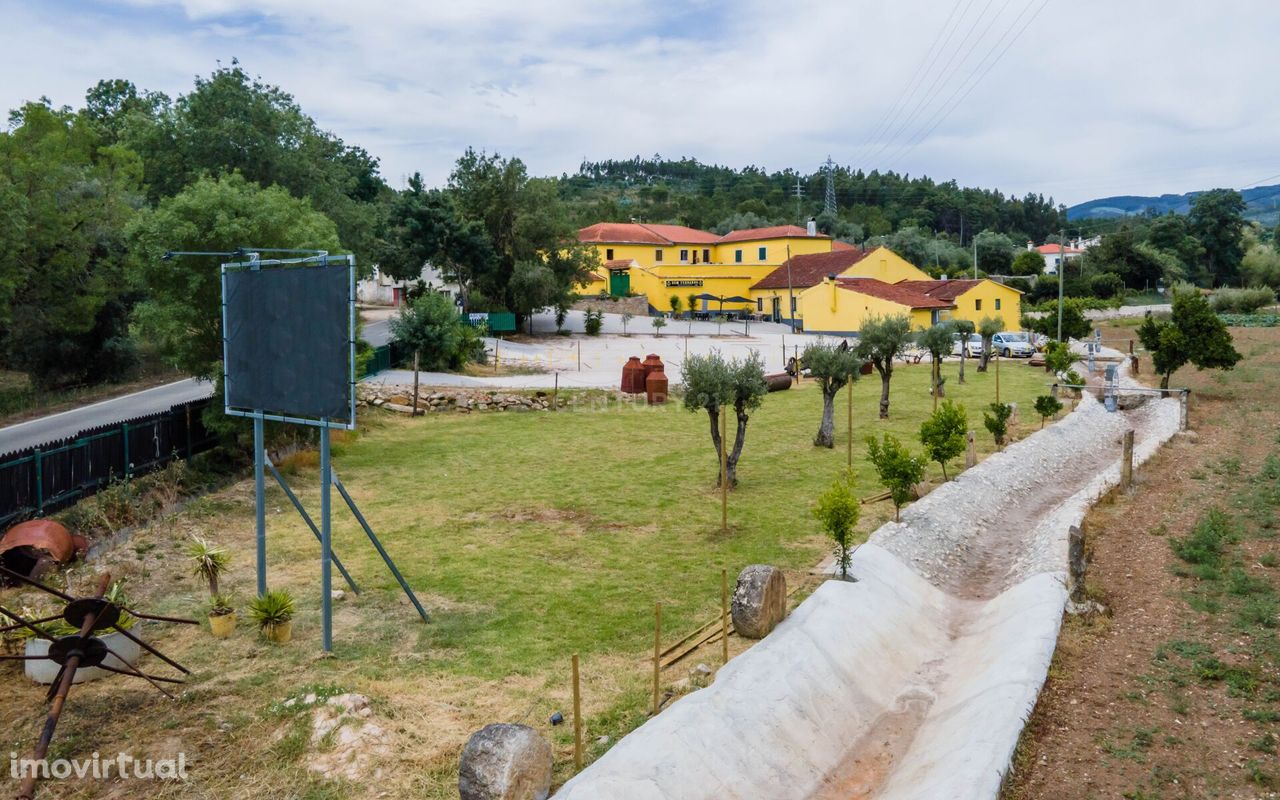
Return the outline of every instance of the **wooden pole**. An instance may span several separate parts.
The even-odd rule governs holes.
[[[552,407],[552,411],[558,411],[558,369],[554,374],[553,402]]]
[[[501,339],[495,339],[494,371],[495,376],[498,371],[499,358],[500,344]]]
[[[1122,460],[1119,487],[1120,491],[1127,491],[1132,484],[1133,464],[1134,432],[1132,429],[1125,432],[1122,441]]]
[[[580,340],[576,343],[577,347],[577,368],[580,373],[581,371],[581,342]]]
[[[660,694],[661,642],[661,615],[662,609],[661,602],[656,602],[655,607],[655,642],[654,647],[653,670],[652,714],[655,715],[659,712]]]
[[[722,501],[722,533],[727,533],[727,498],[728,494],[727,471],[727,452],[728,448],[727,435],[727,410],[723,405],[720,409],[721,415],[721,445],[720,449],[721,471],[720,477]]]
[[[998,350],[994,353],[995,361],[995,402],[1000,404],[1000,370],[999,365],[1000,363],[999,352]]]
[[[728,650],[728,623],[729,617],[728,594],[727,569],[722,569],[721,576],[721,602],[722,608],[721,627],[722,649],[722,663],[727,664],[729,659]]]
[[[582,735],[579,666],[579,655],[575,653],[572,657],[572,680],[575,747],[574,756],[575,770],[580,771],[583,767]]]
[[[412,416],[418,415],[419,400],[418,396],[419,392],[419,351],[415,349],[413,362],[414,370],[413,401],[412,408]]]
[[[848,431],[847,454],[847,465],[850,470],[852,466],[853,438],[853,391],[854,381],[852,375],[848,381],[847,390],[848,396],[847,401]]]

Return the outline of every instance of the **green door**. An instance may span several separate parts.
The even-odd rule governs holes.
[[[612,271],[610,274],[610,294],[616,297],[621,297],[626,295],[630,292],[629,279],[629,273],[625,271]]]

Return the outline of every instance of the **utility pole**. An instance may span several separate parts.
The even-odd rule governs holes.
[[[973,276],[975,280],[978,278],[978,268],[977,245],[977,237],[975,233],[972,239],[973,257]]]
[[[824,208],[825,213],[834,215],[836,211],[835,173],[835,164],[829,155],[824,165],[826,172],[826,186]]]
[[[803,197],[803,191],[800,177],[797,175],[793,193],[796,201],[796,219],[798,224],[802,214],[801,205]]]
[[[1063,274],[1065,270],[1065,251],[1062,242],[1065,241],[1065,231],[1060,228],[1059,258],[1057,267],[1058,277],[1058,310],[1057,341],[1062,342],[1063,297]]]

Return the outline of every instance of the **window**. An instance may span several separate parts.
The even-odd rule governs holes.
[[[756,297],[756,309],[758,313],[763,311],[763,297]]]
[[[797,302],[798,298],[794,297],[790,297],[790,305],[791,313],[794,317],[797,307]]]
[[[614,251],[611,247],[606,250],[606,260],[614,260]]]
[[[758,260],[763,261],[767,260],[767,248],[763,246],[758,248]]]
[[[663,249],[655,249],[655,262],[661,262],[663,259]]]
[[[994,300],[995,306],[995,310],[1001,310],[1001,299],[998,298]]]
[[[683,263],[688,262],[689,258],[689,249],[680,249],[680,261]]]
[[[982,299],[975,299],[975,311],[982,311]]]
[[[710,263],[711,260],[710,255],[711,252],[710,249],[703,249],[702,254],[703,252],[702,258],[704,263]]]
[[[735,250],[735,263],[741,263],[743,260],[743,251],[740,249]]]

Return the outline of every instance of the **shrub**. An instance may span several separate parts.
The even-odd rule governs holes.
[[[457,309],[449,298],[437,292],[425,292],[410,304],[402,307],[399,313],[389,321],[393,340],[403,345],[409,353],[418,352],[421,369],[428,371],[456,370],[477,357],[477,351],[483,352],[483,345],[478,331],[460,319]]]
[[[661,316],[656,316],[651,318],[651,324],[655,332],[655,336],[661,337],[661,329],[666,326],[666,319]]]
[[[851,553],[852,532],[858,521],[860,513],[860,504],[853,492],[853,472],[847,471],[842,477],[837,479],[829,489],[820,496],[813,510],[813,515],[820,523],[824,531],[832,540],[835,546],[835,552],[842,579],[847,579]]]
[[[1008,430],[1008,421],[1012,414],[1012,405],[992,402],[989,407],[989,411],[984,412],[984,426],[993,436],[997,446],[1003,447]]]
[[[251,619],[262,629],[284,624],[292,620],[296,610],[294,601],[290,593],[286,590],[270,590],[256,598],[250,603],[249,612]]]
[[[1091,277],[1089,283],[1091,290],[1096,297],[1104,299],[1114,298],[1123,294],[1125,287],[1123,279],[1115,273],[1100,273]]]
[[[1210,305],[1215,313],[1251,314],[1261,308],[1275,304],[1276,300],[1275,292],[1271,288],[1260,286],[1246,288],[1223,288],[1216,291],[1210,299]]]
[[[911,455],[898,439],[890,434],[884,433],[882,442],[878,442],[874,437],[867,437],[869,458],[876,470],[882,484],[889,492],[895,508],[895,521],[900,521],[900,507],[911,499],[914,486],[922,480],[924,473],[924,463],[919,459]]]
[[[1036,398],[1034,405],[1035,410],[1041,419],[1041,428],[1043,429],[1046,419],[1054,416],[1062,410],[1063,406],[1061,402],[1055,397],[1051,395],[1042,395]]]
[[[202,578],[208,585],[211,598],[216,598],[220,596],[219,585],[219,578],[230,562],[230,554],[225,550],[212,544],[206,539],[194,535],[188,549],[188,555],[193,564],[192,574],[196,577]]]
[[[1190,564],[1216,569],[1221,566],[1227,545],[1235,539],[1230,521],[1226,514],[1217,508],[1210,508],[1186,537],[1171,540],[1171,547],[1180,559]]]
[[[598,336],[601,332],[603,324],[603,312],[588,310],[585,315],[584,328],[587,335],[592,336]]]
[[[946,462],[960,455],[966,446],[967,417],[962,406],[958,406],[947,400],[921,424],[920,439],[930,460],[939,463],[942,469],[944,480],[948,480],[946,469]]]

